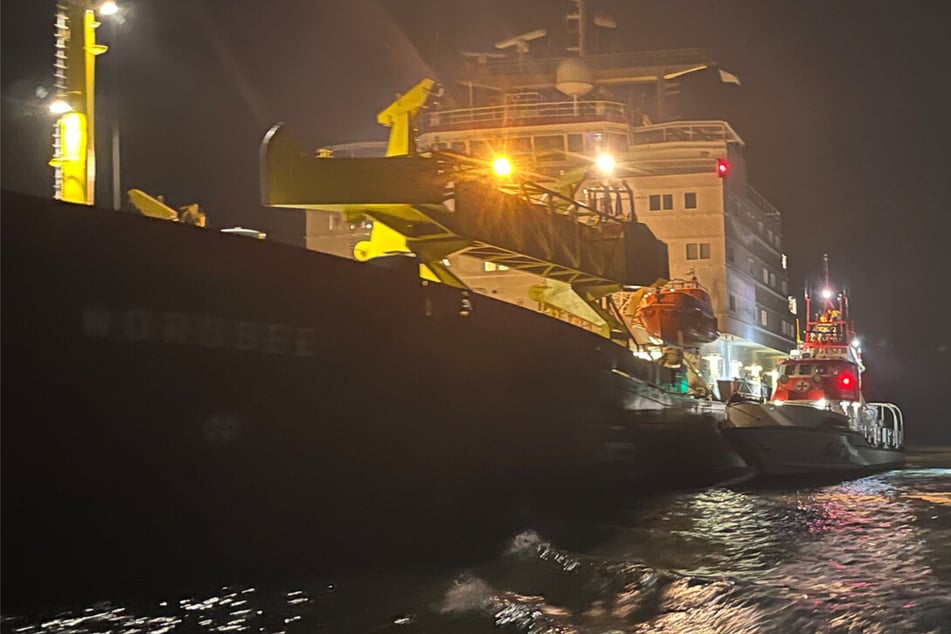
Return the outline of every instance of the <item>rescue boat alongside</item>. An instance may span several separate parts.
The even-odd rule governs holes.
[[[736,401],[728,406],[728,422],[724,435],[761,476],[786,476],[832,474],[857,474],[901,467],[904,463],[904,423],[900,409],[892,403],[867,402],[863,395],[861,349],[850,320],[847,294],[831,290],[828,279],[828,261],[826,257],[826,283],[821,292],[819,311],[812,313],[812,298],[806,294],[807,325],[804,338],[791,356],[781,362],[777,387],[770,400],[764,402]]]

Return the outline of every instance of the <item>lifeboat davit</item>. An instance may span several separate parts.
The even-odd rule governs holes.
[[[661,339],[669,345],[693,347],[716,340],[718,336],[717,324],[709,294],[698,285],[686,285],[681,287],[659,289],[647,295],[643,300],[636,313],[637,317],[651,336]]]

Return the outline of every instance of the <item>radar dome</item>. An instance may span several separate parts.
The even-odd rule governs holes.
[[[570,96],[585,94],[592,90],[594,84],[592,71],[588,65],[580,58],[569,58],[562,61],[558,66],[556,70],[556,88],[561,92]]]

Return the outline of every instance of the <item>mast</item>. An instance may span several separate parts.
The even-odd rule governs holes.
[[[95,57],[108,49],[97,43],[95,31],[100,25],[88,0],[61,0],[57,2],[54,28],[55,52],[54,73],[56,115],[60,115],[55,124],[53,135],[53,155],[49,163],[54,169],[54,199],[89,205],[95,204]]]

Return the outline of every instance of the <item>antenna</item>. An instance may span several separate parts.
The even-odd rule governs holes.
[[[515,46],[519,54],[527,53],[529,49],[529,42],[543,37],[547,35],[547,29],[540,29],[528,32],[495,43],[495,48],[502,50]]]
[[[566,21],[577,21],[577,26],[578,42],[577,46],[569,47],[565,50],[576,53],[580,58],[586,54],[588,46],[588,38],[589,18],[585,0],[572,0],[575,6],[574,12],[570,13],[565,17]],[[597,27],[613,29],[617,29],[617,22],[610,16],[596,12],[590,20],[591,24]]]
[[[464,57],[476,60],[479,64],[485,64],[490,59],[501,59],[506,57],[504,53],[494,52],[483,52],[461,51],[460,54]]]

